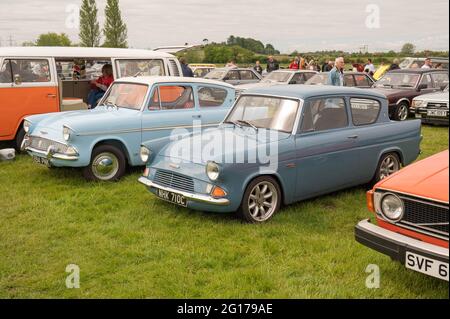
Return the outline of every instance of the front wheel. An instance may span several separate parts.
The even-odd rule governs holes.
[[[281,204],[281,190],[276,180],[269,176],[262,176],[253,180],[248,186],[244,194],[240,209],[239,208],[238,214],[242,219],[250,223],[261,223],[266,221],[272,217],[279,209]]]
[[[407,119],[409,114],[409,107],[407,103],[403,102],[396,106],[394,110],[393,119],[399,121],[403,121]]]
[[[92,154],[91,161],[89,165],[83,169],[83,174],[87,180],[94,181],[116,181],[120,179],[124,174],[126,169],[126,159],[122,151],[118,148],[112,145],[102,145],[95,148]]]
[[[375,175],[372,181],[372,184],[375,184],[380,181],[388,177],[401,169],[401,163],[399,158],[397,154],[395,153],[389,153],[382,156],[379,161]]]
[[[26,133],[25,132],[22,126],[17,133],[14,143],[14,147],[17,152],[21,152],[21,147]]]

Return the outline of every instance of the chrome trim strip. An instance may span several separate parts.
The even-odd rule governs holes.
[[[192,201],[200,202],[214,205],[223,206],[229,205],[229,200],[225,198],[214,198],[210,196],[206,195],[196,194],[178,190],[171,188],[159,185],[154,183],[147,178],[142,175],[138,180],[138,181],[148,187],[151,187],[179,194],[183,196]]]
[[[368,220],[363,220],[358,223],[358,227],[364,230],[371,232],[376,235],[380,237],[385,238],[407,245],[407,246],[417,248],[425,252],[435,255],[439,255],[445,258],[448,258],[449,254],[448,248],[446,248],[434,245],[402,235],[373,224]]]
[[[33,152],[44,156],[51,159],[52,158],[64,160],[73,161],[78,160],[79,156],[77,155],[68,155],[57,153],[51,154],[51,152],[48,152],[32,148],[33,147],[26,147],[25,150]]]
[[[215,127],[219,125],[221,123],[213,123],[211,124],[207,124],[199,126],[188,125],[180,126],[165,126],[152,128],[136,129],[123,130],[111,131],[103,131],[95,132],[81,133],[75,134],[78,136],[86,136],[99,135],[116,134],[120,134],[135,133],[140,132],[157,131],[162,130],[179,129],[183,129],[183,128],[187,129],[197,127]]]
[[[431,232],[435,232],[444,236],[447,236],[446,238],[448,239],[448,233],[435,229],[428,227],[422,224],[416,224],[411,222],[405,221],[400,220],[397,225],[410,225],[411,227],[415,227],[416,229],[425,230]],[[444,224],[443,226],[445,226]]]
[[[409,193],[397,191],[398,190],[393,190],[385,189],[381,187],[382,188],[377,188],[375,191],[381,190],[387,192],[393,192],[399,194],[401,194],[414,197],[423,199],[435,202],[446,204],[448,205],[449,204],[448,200],[447,202],[431,198],[427,197],[425,197]]]

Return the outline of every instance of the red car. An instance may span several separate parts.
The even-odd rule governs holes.
[[[406,268],[448,281],[449,277],[449,154],[448,150],[411,165],[396,173],[382,180],[367,193],[368,209],[375,213],[378,226],[367,220],[360,221],[355,229],[355,236],[357,241],[404,264]]]

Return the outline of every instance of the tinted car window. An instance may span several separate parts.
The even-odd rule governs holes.
[[[227,74],[226,78],[224,79],[229,80],[239,80],[239,72],[237,71],[229,71]]]
[[[355,85],[355,82],[353,76],[354,75],[348,74],[346,75],[344,75],[344,80],[345,86],[352,87],[356,86]]]
[[[317,131],[322,131],[346,127],[348,126],[347,110],[346,112],[344,99],[340,98],[328,98],[324,99],[314,99],[307,102],[305,104],[301,129],[302,132]]]
[[[363,75],[355,75],[356,86],[361,87],[368,87],[372,84],[368,77],[369,76]]]
[[[427,88],[432,88],[433,86],[432,80],[430,75],[429,74],[425,74],[425,76],[424,74],[421,80],[420,85],[426,85]]]
[[[198,90],[198,95],[200,107],[218,107],[223,105],[228,93],[227,94],[227,90],[221,88],[205,87],[200,87]]]
[[[290,82],[290,84],[300,84],[304,83],[304,79],[301,73],[295,73]]]
[[[193,97],[193,92],[192,87],[188,86],[159,86],[154,92],[149,106],[149,110],[156,110],[189,109],[194,108],[195,105]]]
[[[374,123],[377,119],[381,108],[380,102],[375,100],[356,98],[351,98],[350,101],[351,110],[353,122],[354,125],[365,125]]]

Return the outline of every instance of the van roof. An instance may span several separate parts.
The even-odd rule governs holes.
[[[131,58],[167,58],[169,57],[174,58],[174,56],[170,54],[162,52],[157,52],[149,50],[129,49],[107,48],[96,48],[74,47],[0,47],[0,57],[44,57],[67,58]]]

